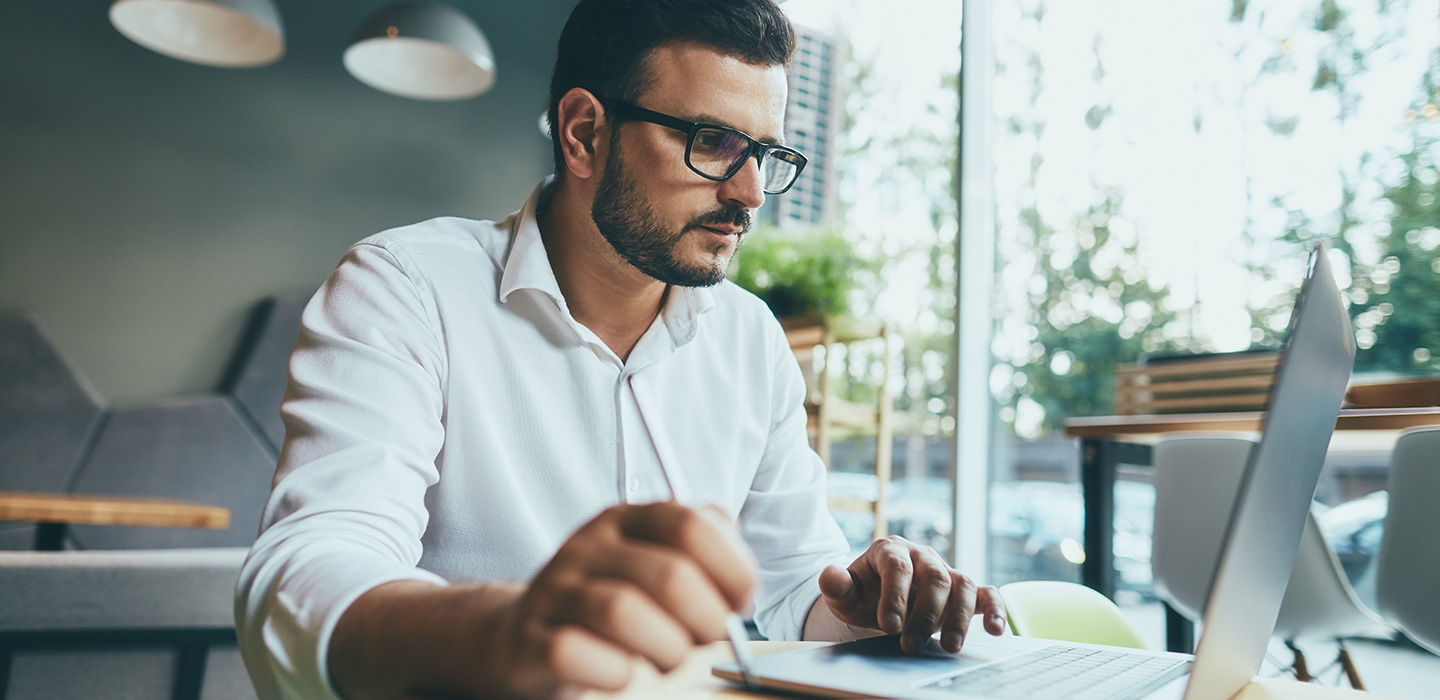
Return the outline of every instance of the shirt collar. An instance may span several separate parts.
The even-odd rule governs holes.
[[[511,246],[506,259],[499,292],[499,301],[504,304],[515,290],[534,289],[549,296],[568,315],[569,311],[545,249],[538,222],[537,210],[554,179],[553,175],[547,177],[535,188],[521,211],[512,218]],[[708,288],[671,285],[660,315],[676,347],[689,343],[696,335],[700,316],[715,306],[714,291]]]
[[[684,345],[692,340],[698,330],[699,316],[715,307],[714,292],[708,288],[670,285],[666,302],[661,311],[661,316],[674,341],[676,348]]]
[[[548,176],[534,189],[521,211],[512,217],[511,245],[506,258],[499,294],[500,303],[505,303],[513,292],[519,289],[533,289],[548,295],[563,309],[568,309],[549,261],[539,229],[537,213],[540,201],[553,180],[553,176]]]

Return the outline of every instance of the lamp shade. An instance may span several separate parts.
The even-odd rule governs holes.
[[[358,80],[379,90],[407,98],[433,100],[459,100],[481,95],[495,83],[495,62],[489,43],[479,29],[467,16],[450,6],[435,2],[402,2],[383,7],[364,21],[344,55],[344,66]]]
[[[256,67],[274,62],[284,54],[284,36],[279,14],[271,0],[117,0],[111,6],[109,14],[112,23],[120,33],[140,45],[164,55],[188,62],[219,67]]]

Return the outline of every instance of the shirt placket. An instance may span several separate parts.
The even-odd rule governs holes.
[[[660,453],[647,426],[634,386],[635,375],[654,365],[673,351],[667,326],[658,318],[637,344],[617,377],[614,394],[614,404],[619,450],[620,498],[622,503],[673,499],[677,495]]]

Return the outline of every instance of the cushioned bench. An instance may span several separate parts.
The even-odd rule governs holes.
[[[229,508],[231,525],[225,530],[100,526],[72,526],[63,552],[30,552],[36,527],[25,523],[0,523],[0,613],[0,700],[156,699],[251,700],[255,697],[234,641],[233,593],[243,559],[254,540],[283,434],[279,416],[289,354],[295,343],[300,313],[310,293],[266,300],[259,304],[216,392],[115,409],[109,408],[31,318],[15,315],[0,316],[0,490],[173,498]]]
[[[235,646],[232,593],[247,550],[242,547],[204,549],[48,552],[0,552],[0,590],[7,592],[0,604],[0,679],[6,679],[4,697],[16,700],[70,698],[142,699],[184,697],[212,700],[254,697]]]

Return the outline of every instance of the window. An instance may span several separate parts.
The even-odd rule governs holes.
[[[955,237],[955,197],[951,187],[957,141],[957,104],[953,78],[958,71],[961,5],[953,0],[894,0],[888,3],[793,0],[782,5],[804,34],[806,26],[841,42],[810,45],[819,57],[817,79],[804,100],[792,99],[791,108],[806,108],[811,161],[801,196],[793,200],[798,210],[782,209],[789,221],[820,221],[816,229],[840,230],[850,250],[864,263],[849,267],[858,289],[847,297],[850,315],[889,323],[895,332],[890,348],[891,384],[881,387],[884,359],[878,344],[861,344],[832,358],[848,400],[866,404],[876,401],[876,391],[886,391],[894,407],[893,477],[887,516],[887,529],[949,554],[952,516],[951,433],[955,429],[947,394],[948,346],[952,337],[953,262],[947,258]],[[874,437],[859,435],[834,443],[830,467],[835,487],[873,468]],[[887,144],[857,152],[832,152],[836,139],[825,134],[839,125],[847,129],[845,142]],[[841,526],[855,536],[851,544],[866,545],[873,521],[854,527]],[[885,260],[873,273],[868,263]],[[827,166],[834,168],[834,174],[821,176]]]
[[[999,513],[1017,510],[1001,499],[1030,499],[1043,483],[1056,513],[1069,513],[1079,460],[1062,433],[1066,417],[1112,414],[1115,365],[1150,354],[1235,351],[1280,342],[1310,244],[1328,239],[1350,305],[1359,347],[1355,373],[1440,374],[1440,317],[1423,309],[1440,295],[1440,177],[1440,110],[1434,103],[1440,70],[1437,0],[1388,3],[1320,2],[1278,6],[1186,0],[1144,17],[1102,0],[1042,5],[1027,0],[998,0],[993,6],[996,72],[993,84],[997,267],[994,354],[989,386],[1000,420],[991,504]],[[1318,497],[1328,507],[1383,489],[1384,452],[1337,460],[1324,474]],[[1056,575],[1029,560],[1006,558],[1009,519],[992,520],[992,577],[996,582]],[[1124,475],[1117,508],[1145,500],[1147,472]],[[1031,523],[1058,533],[1044,542],[1080,534],[1075,515],[1050,515]],[[1124,603],[1152,600],[1147,575],[1119,579]],[[1079,566],[1058,545],[1060,576],[1074,578]],[[1131,555],[1148,558],[1148,536],[1134,532],[1146,544]],[[1372,535],[1355,534],[1360,550]]]

